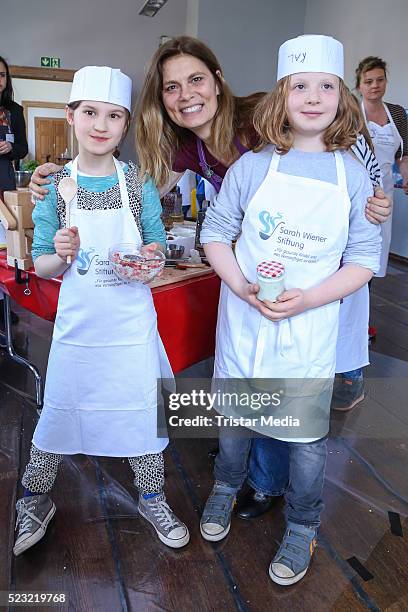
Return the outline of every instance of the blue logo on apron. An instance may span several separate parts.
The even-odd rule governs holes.
[[[278,223],[275,223],[284,217],[279,211],[273,218],[268,211],[264,210],[259,213],[259,218],[261,225],[261,230],[259,231],[259,235],[262,240],[266,240],[270,238],[276,230],[279,225],[283,224],[285,223],[282,221]]]
[[[86,250],[80,248],[78,252],[77,259],[77,270],[80,275],[86,275],[89,270],[92,262],[94,258],[98,256],[98,254],[94,254],[92,258],[90,258],[91,254],[96,250],[93,248]]]

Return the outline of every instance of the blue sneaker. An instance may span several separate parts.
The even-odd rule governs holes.
[[[304,577],[308,569],[312,556],[317,545],[316,538],[317,532],[317,528],[288,522],[287,529],[279,549],[269,568],[269,575],[274,582],[280,585],[288,586],[296,583]]]

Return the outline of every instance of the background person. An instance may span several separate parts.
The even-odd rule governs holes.
[[[388,199],[392,202],[393,198],[393,187],[394,183],[392,169],[395,161],[403,178],[403,189],[408,195],[408,125],[406,113],[402,106],[383,101],[387,83],[387,66],[385,61],[378,57],[370,56],[361,61],[356,70],[356,88],[362,96],[361,107],[374,147],[375,154],[381,168],[384,190]],[[383,278],[386,274],[391,239],[392,223],[392,213],[381,227],[382,238],[381,266],[376,276]]]
[[[0,199],[3,199],[3,192],[9,190],[14,190],[16,186],[13,161],[19,160],[25,157],[28,152],[28,147],[26,135],[26,126],[22,107],[13,100],[13,92],[12,81],[9,70],[9,66],[4,58],[0,56]],[[0,322],[4,322],[3,300],[3,293],[0,289]],[[13,312],[11,312],[11,319],[13,323],[18,322],[18,316]],[[3,242],[3,236],[0,235],[0,242]],[[5,229],[0,225],[0,232]]]
[[[28,147],[26,135],[26,128],[23,111],[23,108],[13,100],[13,87],[8,65],[4,58],[0,56],[0,197],[3,198],[3,192],[7,190],[14,190],[16,186],[13,161],[19,160],[25,157],[28,152]]]
[[[405,111],[401,106],[383,102],[387,80],[387,72],[386,63],[380,58],[371,56],[362,60],[356,70],[356,87],[362,96],[361,106],[363,115],[373,143],[375,154],[380,166],[384,191],[391,204],[393,199],[394,181],[392,168],[395,161],[403,178],[403,189],[408,194],[408,125]],[[362,299],[358,304],[344,302],[343,311],[349,309],[348,327],[341,327],[339,331],[337,359],[338,371],[344,372],[334,387],[332,408],[338,411],[349,411],[364,399],[363,367],[368,364],[368,357],[364,353],[364,336],[359,342],[358,337],[363,330],[359,322],[369,316],[369,299],[367,291],[366,300]],[[382,244],[380,268],[376,276],[382,277],[386,275],[392,232],[392,208],[391,215],[381,226]],[[376,329],[369,326],[369,335],[371,339],[376,336]]]

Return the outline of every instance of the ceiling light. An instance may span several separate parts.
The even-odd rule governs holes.
[[[162,7],[167,1],[168,0],[146,0],[139,12],[139,15],[145,15],[143,16],[153,17]]]

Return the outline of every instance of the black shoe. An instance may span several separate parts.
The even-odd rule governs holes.
[[[248,520],[261,516],[270,510],[273,504],[274,497],[263,494],[256,491],[251,488],[245,495],[241,497],[237,505],[237,517]]]

